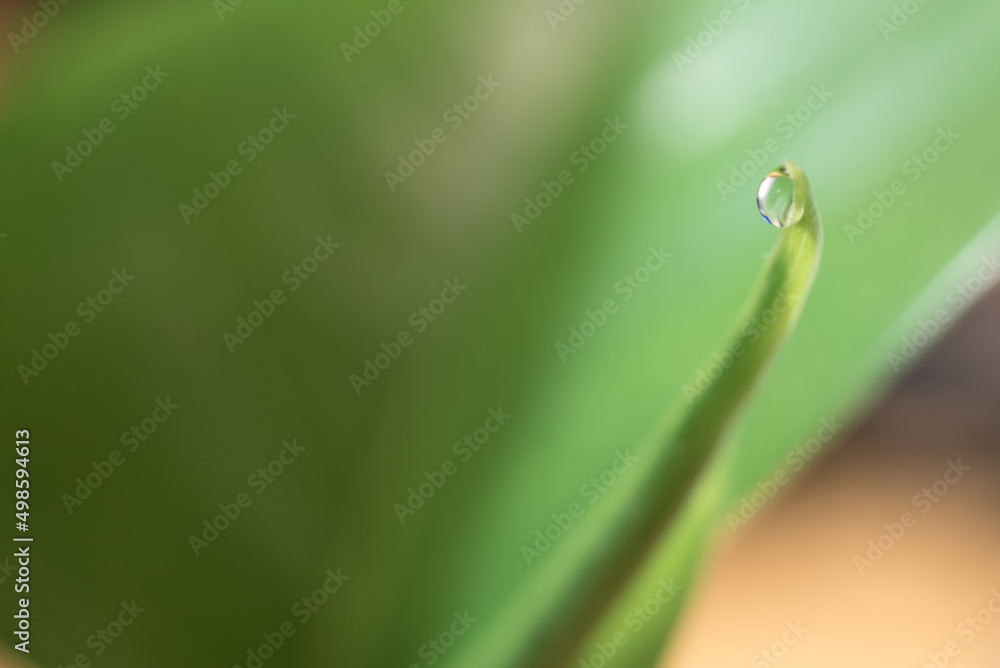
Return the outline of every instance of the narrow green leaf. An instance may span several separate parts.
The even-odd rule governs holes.
[[[578,528],[566,532],[555,552],[530,575],[500,617],[490,621],[490,629],[451,658],[454,665],[505,668],[564,665],[574,656],[592,628],[620,593],[647,565],[647,557],[667,534],[685,498],[751,394],[800,315],[818,268],[822,244],[822,223],[804,172],[787,159],[784,165],[793,181],[793,200],[784,226],[778,230],[774,247],[728,339],[694,374],[677,402],[648,440],[631,451],[637,462],[636,474],[625,476],[601,498]]]

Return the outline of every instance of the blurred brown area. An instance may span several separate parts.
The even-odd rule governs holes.
[[[777,497],[733,537],[727,526],[722,546],[706,569],[678,633],[667,664],[674,668],[737,666],[923,668],[1000,666],[1000,338],[1000,289],[989,294],[878,403],[829,453],[785,495]]]

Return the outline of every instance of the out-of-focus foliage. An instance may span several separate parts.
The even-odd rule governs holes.
[[[456,661],[563,544],[557,539],[530,567],[522,551],[574,502],[590,508],[589,481],[645,437],[731,323],[775,235],[754,211],[755,184],[787,154],[806,168],[827,227],[824,265],[798,327],[748,411],[743,427],[698,488],[671,542],[664,544],[627,598],[648,599],[658,579],[676,576],[686,592],[705,534],[739,496],[831,417],[842,422],[894,372],[888,358],[920,324],[910,307],[999,208],[996,57],[1000,7],[988,0],[927,3],[890,33],[891,2],[588,2],[551,28],[556,2],[409,2],[348,64],[342,46],[386,3],[246,0],[220,19],[209,0],[152,6],[131,3],[67,4],[15,55],[0,132],[5,334],[3,396],[8,427],[32,429],[37,588],[32,608],[43,666],[69,662],[132,598],[147,610],[100,658],[101,665],[246,665],[247,652],[289,620],[295,629],[267,666],[403,666]],[[680,595],[616,659],[638,667],[662,643]],[[245,491],[253,503],[196,557],[188,537]],[[231,354],[223,337],[277,288],[287,300]],[[70,514],[62,498],[117,448],[126,461]],[[116,128],[60,182],[51,164],[109,117]],[[72,319],[81,330],[26,386],[18,370]],[[385,175],[438,128],[448,136],[415,172],[390,191]],[[247,479],[293,439],[307,448],[260,495]],[[133,452],[119,439],[167,397],[181,407]],[[359,395],[350,380],[405,330],[413,340]],[[241,168],[203,211],[186,221],[179,209],[234,159]],[[456,472],[401,524],[397,508],[447,459]],[[338,568],[351,579],[306,621],[292,609]],[[341,246],[294,290],[282,277],[327,237]],[[251,162],[239,146],[283,109],[295,117]],[[115,102],[158,66],[170,74],[123,118]],[[136,278],[101,311],[77,310],[124,267]],[[444,114],[491,78],[500,84],[458,128]],[[616,308],[577,351],[558,350],[608,299]],[[466,612],[476,620],[443,656],[426,645]],[[512,416],[476,451],[456,444],[485,424],[491,409]],[[566,169],[560,195],[530,224],[511,221],[550,188]],[[432,321],[422,314],[448,281],[468,287]],[[933,304],[955,317],[967,300],[938,283]],[[947,275],[957,289],[980,269],[977,249]],[[715,35],[690,62],[674,57],[710,28]],[[671,256],[640,285],[637,270],[657,253]],[[616,139],[591,160],[580,149],[602,134]],[[858,206],[874,211],[866,229],[857,227]],[[597,634],[623,627],[615,610]],[[753,176],[733,179],[746,159]]]

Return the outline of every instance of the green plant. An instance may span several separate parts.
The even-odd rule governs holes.
[[[357,54],[340,47],[385,6],[361,1],[249,0],[219,16],[212,2],[154,6],[109,2],[65,5],[11,62],[0,143],[0,198],[6,209],[2,243],[6,330],[3,397],[12,428],[34,430],[40,547],[34,563],[47,580],[32,601],[42,663],[55,665],[88,649],[85,640],[131,598],[149,611],[101,656],[102,665],[246,665],[247,653],[289,618],[297,625],[270,665],[425,666],[429,643],[466,611],[478,620],[435,663],[457,662],[464,652],[535,657],[534,634],[557,627],[567,610],[595,623],[587,641],[575,622],[555,636],[559,655],[607,641],[667,571],[683,589],[620,650],[616,662],[642,668],[659,652],[721,517],[827,418],[847,421],[895,377],[891,356],[928,310],[945,308],[950,288],[995,249],[997,165],[999,88],[981,64],[997,60],[996,2],[927,3],[898,33],[879,30],[893,3],[733,3],[734,21],[695,58],[688,41],[721,18],[720,8],[692,2],[585,3],[566,22],[549,20],[547,3],[411,3]],[[733,409],[776,340],[763,336],[711,390],[690,376],[738,311],[771,243],[767,226],[744,224],[757,180],[784,153],[806,164],[827,224],[826,258],[801,321],[734,431],[701,431],[714,410]],[[632,467],[558,543],[528,564],[521,550],[573,502],[589,503],[579,489],[633,443],[647,443],[649,461],[663,462],[672,441],[649,430],[686,384],[704,393],[679,409],[700,442],[676,488]],[[632,507],[649,512],[621,545],[649,545],[648,569],[629,574],[616,569],[643,555],[591,551],[606,526]],[[237,520],[197,555],[189,539],[242,492],[254,495]],[[246,480],[294,439],[305,451],[260,497]],[[291,608],[339,568],[349,579],[301,625]],[[785,230],[764,274],[804,288],[804,276],[781,276],[793,241],[810,228],[804,221]],[[158,399],[180,405],[134,452],[121,439],[150,415]],[[116,449],[126,458],[79,506],[64,501]],[[299,285],[282,277],[317,249],[317,238],[340,247]],[[492,74],[498,87],[457,129],[443,115],[473,95]],[[448,461],[455,473],[410,515],[396,511]],[[91,317],[86,305],[123,266],[135,280]],[[384,176],[430,138],[435,149],[402,184]],[[278,114],[295,116],[250,162],[244,152]],[[236,345],[234,337],[277,289],[284,300]],[[511,417],[483,444],[466,445],[493,410]],[[566,593],[583,572],[600,579],[579,610]],[[432,320],[420,314],[440,297],[449,280],[462,295]],[[81,330],[53,357],[34,357],[72,322]],[[78,162],[68,150],[95,136],[106,118],[114,127]],[[148,94],[126,117],[117,101],[141,84]],[[396,357],[353,385],[387,347]],[[572,333],[594,319],[605,323],[583,340]],[[158,64],[166,75],[153,91],[143,83]]]
[[[705,387],[694,376],[684,389],[687,399],[680,397],[653,436],[633,449],[642,466],[609,489],[575,531],[571,519],[553,552],[510,601],[507,610],[447,664],[503,668],[568,665],[572,656],[591,652],[585,648],[588,633],[629,586],[644,577],[680,577],[679,564],[671,561],[648,563],[657,543],[670,541],[683,502],[748,399],[780,346],[796,324],[818,269],[823,235],[821,219],[805,176],[795,163],[786,160],[787,178],[794,190],[788,212],[775,224],[782,228],[731,334],[704,366],[714,368]],[[692,575],[689,562],[682,575],[686,583]],[[656,659],[647,652],[642,663]]]

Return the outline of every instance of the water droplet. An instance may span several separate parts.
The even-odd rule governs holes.
[[[762,181],[757,191],[757,202],[760,213],[766,222],[777,227],[784,227],[788,224],[787,217],[793,201],[793,181],[784,167],[780,167],[767,174]]]

